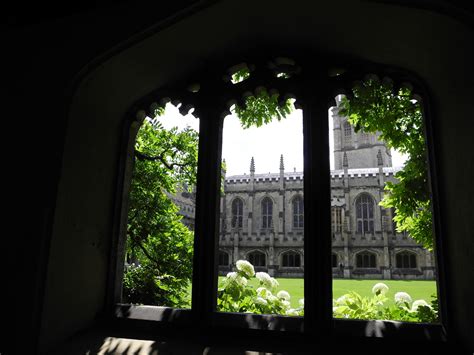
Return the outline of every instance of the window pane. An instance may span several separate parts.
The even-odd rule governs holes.
[[[398,211],[391,205],[382,207],[380,203],[388,193],[386,189],[386,182],[396,184],[399,180],[396,175],[408,164],[412,164],[409,169],[417,168],[419,160],[410,163],[410,156],[401,154],[396,150],[389,148],[386,142],[381,139],[381,129],[388,135],[402,128],[389,126],[398,124],[396,118],[392,117],[391,121],[380,118],[380,124],[371,116],[372,121],[365,120],[362,114],[360,126],[373,125],[359,132],[352,135],[352,143],[348,145],[348,126],[352,121],[342,113],[346,105],[340,95],[336,100],[337,105],[329,110],[331,180],[332,238],[333,293],[334,317],[339,318],[377,319],[382,313],[385,319],[419,322],[436,322],[436,316],[428,318],[415,312],[391,312],[382,310],[397,305],[395,295],[401,291],[411,295],[410,307],[424,304],[423,300],[430,305],[432,301],[432,295],[436,296],[436,271],[434,255],[426,246],[410,236],[409,231],[397,232],[393,219]],[[347,300],[349,291],[356,292],[367,299],[367,304],[375,300],[376,295],[372,292],[373,287],[379,283],[387,284],[388,290],[379,306],[374,306],[379,312],[372,312],[369,308],[356,311],[348,306]],[[419,190],[409,196],[427,196],[424,200],[420,200],[413,215],[417,219],[417,213],[427,213],[430,202],[426,181],[417,185]],[[404,210],[412,207],[409,200],[403,200],[404,195],[396,197],[404,201]],[[422,121],[420,112],[416,119],[415,127],[419,127]],[[339,255],[338,267],[335,267],[335,255]],[[409,104],[411,111],[416,103],[412,100]],[[427,234],[427,240],[433,240],[432,234]],[[356,109],[361,109],[362,105],[358,101]],[[375,129],[372,134],[370,128],[375,125]],[[413,280],[404,284],[403,280]]]
[[[191,115],[181,116],[177,108],[169,104],[161,114],[152,119],[147,117],[142,124],[137,134],[134,150],[133,170],[129,197],[126,244],[126,255],[123,280],[123,302],[127,303],[187,308],[191,306],[191,291],[195,204],[195,189],[197,166],[197,158],[199,121]]]
[[[226,312],[276,313],[286,315],[303,315],[302,299],[304,295],[303,283],[304,271],[304,260],[303,256],[304,238],[303,143],[301,110],[293,110],[292,114],[280,121],[276,119],[259,127],[252,126],[244,130],[237,115],[231,115],[224,118],[222,157],[225,162],[225,175],[221,199],[219,249],[227,252],[230,258],[230,270],[219,269],[219,285],[217,310]],[[239,229],[229,228],[233,211],[231,205],[237,199],[242,201],[242,223]],[[231,290],[240,280],[240,289],[247,287],[253,301],[249,304],[240,299],[232,299]],[[251,264],[258,277],[237,268],[239,260],[246,260]],[[285,292],[279,292],[285,290],[290,296],[289,300]],[[245,277],[248,281],[243,281],[240,277]]]

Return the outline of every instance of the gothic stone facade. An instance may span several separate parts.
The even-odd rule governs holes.
[[[333,109],[335,170],[331,170],[332,248],[333,277],[340,278],[407,279],[433,279],[436,273],[433,255],[415,242],[405,233],[397,233],[392,219],[394,211],[378,206],[383,196],[383,188],[386,181],[397,181],[394,177],[397,169],[393,168],[390,152],[376,135],[354,132],[345,119],[337,114],[338,107]],[[280,172],[272,174],[255,174],[255,165],[252,157],[250,174],[226,177],[220,209],[221,214],[219,244],[219,268],[221,275],[229,271],[238,259],[246,259],[253,263],[257,270],[267,271],[271,275],[279,277],[302,277],[304,272],[304,259],[303,174],[298,172],[284,172],[283,155],[280,162]]]

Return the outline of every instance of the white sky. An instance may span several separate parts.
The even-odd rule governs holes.
[[[283,154],[285,171],[303,171],[303,143],[302,110],[294,110],[290,115],[280,121],[274,121],[261,127],[245,129],[241,128],[238,118],[234,115],[227,116],[224,121],[222,158],[226,160],[227,170],[226,176],[249,174],[251,156],[254,156],[256,173],[279,173],[280,155]],[[190,114],[181,116],[177,107],[167,103],[165,114],[158,118],[165,128],[177,127],[181,129],[188,125],[199,131],[199,120]],[[329,117],[330,165],[333,170],[333,149],[332,118],[329,110]],[[392,162],[395,167],[402,166],[406,158],[399,153],[392,150]]]

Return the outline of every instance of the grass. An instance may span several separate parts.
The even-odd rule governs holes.
[[[436,281],[414,280],[355,280],[335,279],[333,282],[333,298],[337,298],[351,291],[355,291],[362,296],[372,297],[372,286],[379,282],[385,283],[390,288],[386,296],[390,300],[385,304],[389,305],[393,304],[393,300],[395,293],[401,291],[406,292],[411,296],[413,300],[423,299],[429,303],[432,301],[431,295],[436,294]],[[289,278],[277,278],[280,285],[277,291],[284,290],[288,292],[291,296],[291,301],[292,307],[298,307],[298,303],[299,299],[304,298],[304,294],[303,279]],[[250,280],[250,284],[256,288],[259,286],[258,282],[255,278]]]

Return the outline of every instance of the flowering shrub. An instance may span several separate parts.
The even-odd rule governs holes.
[[[300,307],[296,308],[291,308],[290,300],[291,296],[287,291],[281,290],[275,295],[276,288],[279,286],[278,281],[265,272],[259,272],[255,273],[253,265],[244,260],[240,260],[235,263],[237,271],[229,272],[226,277],[219,286],[217,308],[219,311],[232,312],[243,312],[261,314],[278,314],[292,316],[304,316],[304,301],[302,298],[299,302]],[[258,280],[259,285],[256,289],[247,282],[250,278],[254,278]]]
[[[413,301],[410,295],[405,292],[397,292],[394,296],[395,305],[389,306],[384,303],[389,300],[385,295],[389,289],[388,286],[382,283],[378,283],[372,288],[373,298],[363,297],[355,292],[351,292],[338,298],[337,300],[333,300],[333,314],[335,318],[350,318],[372,320],[378,319],[383,320],[391,320],[434,323],[438,321],[438,316],[437,299],[435,298],[430,306],[425,300],[417,300]]]
[[[290,302],[291,296],[286,290],[280,290],[275,294],[278,285],[278,281],[265,272],[255,272],[253,265],[244,260],[238,260],[236,264],[236,271],[228,273],[219,286],[217,307],[218,311],[263,314],[277,314],[289,316],[304,316],[304,299],[299,300],[299,307],[292,308]],[[424,300],[412,300],[411,296],[405,292],[397,292],[394,297],[394,305],[387,305],[388,298],[386,297],[389,287],[383,283],[376,283],[372,289],[373,297],[364,297],[355,292],[350,292],[333,301],[333,314],[335,318],[346,318],[372,320],[376,319],[434,323],[438,321],[438,307],[436,298],[429,304]],[[258,286],[256,290],[248,281],[253,278],[258,279]]]

